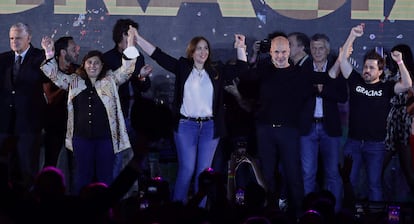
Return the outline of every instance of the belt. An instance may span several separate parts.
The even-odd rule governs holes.
[[[187,117],[183,115],[180,115],[180,118],[183,119],[184,119],[197,122],[203,122],[208,121],[213,119],[213,117]]]
[[[314,123],[322,123],[323,121],[323,117],[316,118],[316,117],[313,119]]]

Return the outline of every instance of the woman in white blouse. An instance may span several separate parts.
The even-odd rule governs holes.
[[[186,53],[186,57],[181,57],[177,59],[165,53],[150,43],[141,36],[137,35],[137,44],[161,66],[165,69],[175,74],[175,88],[172,112],[175,119],[175,125],[174,138],[177,151],[178,163],[178,173],[174,189],[173,200],[187,202],[189,188],[194,172],[195,174],[195,193],[198,189],[198,177],[201,172],[211,166],[212,160],[220,137],[224,135],[225,129],[224,124],[223,91],[224,81],[226,76],[235,75],[247,70],[247,64],[245,39],[244,35],[236,34],[234,46],[237,50],[237,56],[238,60],[233,64],[211,63],[210,45],[207,39],[201,36],[194,37],[187,46]]]

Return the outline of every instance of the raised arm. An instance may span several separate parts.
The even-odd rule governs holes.
[[[245,36],[241,34],[235,34],[235,41],[234,46],[237,50],[237,59],[242,61],[247,62],[246,47],[245,40]]]
[[[333,66],[329,69],[328,73],[330,77],[334,79],[338,77],[339,73],[341,72],[340,67],[340,66],[341,61],[344,57],[347,61],[348,59],[352,53],[353,49],[352,47],[347,50],[349,51],[345,52],[344,53],[344,51],[343,47],[340,47],[339,52],[339,54]],[[345,53],[348,54],[344,56]]]
[[[117,85],[120,85],[130,78],[133,73],[135,69],[136,58],[139,56],[139,52],[136,48],[135,45],[135,41],[138,34],[137,29],[131,26],[130,25],[128,32],[127,44],[127,48],[123,51],[123,53],[126,58],[122,57],[122,66],[113,72]]]
[[[53,41],[50,37],[46,36],[42,38],[41,45],[43,49],[45,52],[46,57],[46,61],[41,64],[41,69],[46,76],[57,86],[61,89],[68,90],[70,84],[72,80],[76,75],[72,75],[70,76],[64,73],[58,69],[58,63],[54,57],[54,45]]]
[[[136,37],[136,42],[139,47],[147,54],[150,56],[152,55],[156,48],[156,47],[145,39],[140,35],[137,32]]]
[[[52,104],[62,98],[64,94],[63,94],[65,90],[61,89],[54,90],[52,87],[52,83],[50,82],[46,82],[48,83],[43,83],[43,88],[45,95],[46,95],[48,104]],[[41,45],[45,53],[45,57],[47,61],[48,60],[54,57],[54,43],[53,39],[47,36],[46,36],[42,38]]]
[[[353,44],[353,43],[357,37],[363,36],[364,24],[360,24],[352,28],[350,33],[348,37],[343,46],[343,51],[340,59],[340,69],[342,73],[343,76],[347,79],[350,75],[353,69],[353,67],[349,61],[348,60],[349,56],[348,52],[352,52]]]
[[[52,38],[48,36],[44,36],[41,41],[41,45],[45,53],[46,60],[51,59],[54,55],[54,42]]]
[[[328,73],[331,78],[336,79],[340,72],[340,60],[342,48],[340,48],[340,54],[339,54],[337,59],[334,64],[329,70]]]
[[[412,81],[408,70],[405,65],[403,60],[402,59],[402,53],[398,51],[394,51],[392,52],[391,53],[392,59],[398,64],[399,70],[401,77],[399,81],[399,82],[396,83],[394,87],[394,91],[396,94],[407,91],[412,85]]]

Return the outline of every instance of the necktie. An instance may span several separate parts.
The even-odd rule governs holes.
[[[15,82],[18,75],[20,68],[22,60],[22,56],[20,55],[18,55],[17,60],[15,62],[13,69],[13,78]]]

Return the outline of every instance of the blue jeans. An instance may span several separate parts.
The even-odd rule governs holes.
[[[281,181],[286,184],[288,202],[290,210],[298,215],[302,209],[302,201],[304,197],[304,193],[300,153],[300,136],[298,128],[272,126],[267,124],[257,124],[256,129],[257,133],[258,155],[263,176],[267,185],[268,191],[268,199],[273,200],[269,202],[273,204],[276,200],[276,184],[281,184],[275,182],[275,170],[279,167],[278,162],[282,167],[282,178],[286,179]]]
[[[336,198],[336,210],[338,211],[342,202],[342,181],[338,170],[339,156],[341,144],[341,137],[330,137],[324,130],[322,123],[314,123],[309,134],[306,136],[301,136],[301,155],[303,174],[305,195],[316,190],[316,179],[318,164],[318,157],[322,160],[324,179],[324,189],[328,190],[333,193]]]
[[[195,192],[198,192],[198,176],[203,170],[211,166],[214,155],[219,139],[220,138],[214,138],[214,121],[211,120],[203,122],[199,122],[182,119],[179,122],[178,130],[174,133],[174,137],[177,150],[178,172],[174,189],[173,200],[185,202],[187,201],[188,193],[192,177],[195,171]]]
[[[358,184],[360,171],[363,165],[366,170],[368,186],[368,199],[371,201],[383,201],[383,189],[382,185],[381,174],[385,152],[385,145],[383,141],[379,142],[375,141],[367,141],[351,139],[348,139],[345,145],[344,152],[345,155],[351,155],[353,159],[353,165],[352,170],[350,176],[350,180],[354,190]]]
[[[74,151],[73,153],[75,166],[74,179],[74,194],[79,194],[80,190],[85,186],[93,182],[102,182],[108,185],[112,183],[113,179],[113,171],[115,156],[113,149],[112,141],[110,138],[106,139],[89,139],[74,137],[73,140],[73,147]]]

